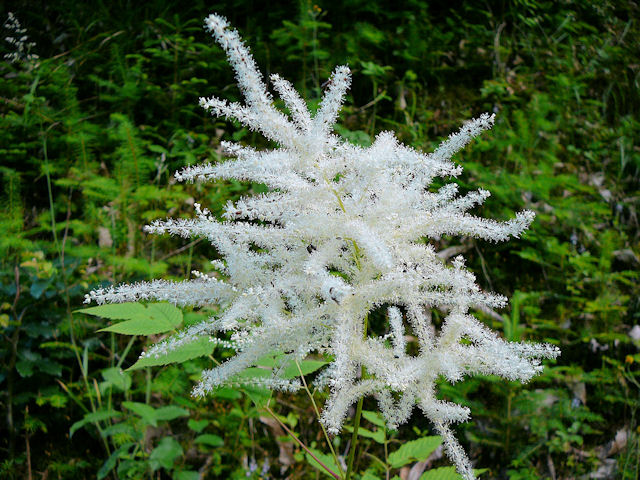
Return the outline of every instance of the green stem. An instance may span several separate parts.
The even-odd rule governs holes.
[[[345,476],[345,480],[350,480],[353,468],[353,464],[358,438],[358,434],[359,426],[361,418],[363,402],[363,397],[360,397],[357,404],[356,414],[354,424],[351,440],[351,444],[348,458],[347,471]]]
[[[310,399],[312,404],[319,423],[323,432],[326,441],[328,445],[335,463],[339,471],[340,478],[344,478],[344,473],[341,466],[331,441],[325,428],[321,420],[321,416],[313,395],[310,391],[307,384],[303,374],[300,365],[296,360],[296,365],[299,371],[302,382],[305,390]]]
[[[120,368],[126,357],[134,342],[136,338],[135,334],[134,336],[132,336],[125,348],[116,366],[118,368]]]
[[[146,370],[146,383],[145,398],[145,402],[148,406],[150,404],[151,394],[151,370],[148,366],[145,370]]]
[[[384,462],[385,466],[385,472],[386,472],[385,476],[386,480],[389,480],[390,474],[390,468],[388,460],[388,441],[386,433],[386,428],[385,426],[383,431],[384,435],[384,450],[385,458]]]
[[[346,480],[350,480],[353,469],[353,464],[355,456],[355,451],[357,446],[359,425],[361,420],[362,410],[364,398],[360,397],[357,404],[356,412],[347,465],[347,471],[344,478]],[[327,177],[323,175],[325,182],[331,191],[335,196],[338,202],[340,209],[346,214],[346,209],[342,200],[338,192],[334,189],[332,187],[331,183]],[[358,244],[354,239],[351,239],[354,249],[354,260],[358,269],[361,270],[361,264],[360,260],[361,254]],[[368,313],[364,316],[363,337],[366,341],[367,336],[368,322]],[[366,374],[365,368],[361,366],[361,378],[365,378]]]
[[[309,449],[276,415],[269,407],[270,406],[266,405],[264,407],[268,413],[272,415],[272,416],[279,424],[300,446],[302,448],[328,473],[337,480],[341,478],[319,459]]]
[[[358,441],[358,432],[361,419],[364,397],[361,396],[358,401],[351,440],[351,445],[350,447],[347,465],[347,471],[345,476],[345,480],[350,480],[353,469],[353,464]],[[363,336],[366,340],[368,325],[368,314],[366,314],[364,320]],[[364,367],[361,367],[361,378],[364,378],[366,374]]]

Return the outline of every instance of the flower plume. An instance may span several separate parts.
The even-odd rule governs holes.
[[[504,222],[476,217],[468,211],[484,202],[490,192],[481,189],[459,197],[455,183],[432,190],[428,189],[436,177],[457,177],[463,170],[450,159],[474,138],[493,126],[494,116],[485,114],[465,124],[429,155],[400,144],[391,132],[381,132],[370,147],[364,148],[344,142],[331,131],[351,81],[348,66],[336,67],[316,113],[312,114],[292,84],[275,74],[270,79],[291,114],[287,115],[277,109],[250,52],[225,18],[214,14],[205,19],[205,26],[226,52],[245,100],[242,104],[213,97],[200,99],[200,105],[214,115],[234,119],[278,144],[276,149],[261,151],[231,142],[222,145],[231,160],[185,168],[175,176],[180,181],[205,181],[217,178],[259,182],[268,185],[270,192],[228,203],[221,222],[196,203],[196,218],[158,221],[147,227],[149,233],[207,237],[223,260],[214,264],[224,280],[203,274],[182,283],[158,281],[91,291],[86,300],[99,303],[139,300],[165,300],[182,305],[220,305],[220,314],[151,348],[145,355],[158,355],[217,332],[231,332],[230,342],[221,342],[236,349],[236,356],[203,374],[193,393],[201,397],[221,385],[238,383],[237,375],[266,356],[280,352],[282,367],[316,353],[332,360],[315,381],[331,391],[321,419],[331,433],[340,432],[350,406],[364,396],[374,396],[391,429],[406,421],[417,404],[444,440],[447,453],[465,479],[475,478],[469,461],[452,432],[451,424],[469,419],[469,409],[437,398],[436,381],[442,377],[453,383],[473,374],[496,374],[511,380],[527,381],[542,370],[541,358],[554,358],[560,353],[553,345],[506,342],[470,314],[471,309],[504,307],[505,297],[481,291],[460,255],[447,265],[429,241],[444,235],[469,236],[497,242],[520,236],[535,216],[527,210]],[[367,329],[368,315],[383,306],[388,320],[388,335],[374,337]],[[260,385],[287,391],[299,388],[300,384],[280,376],[281,367],[269,378],[255,379]],[[444,318],[438,331],[431,323],[431,311],[442,311]],[[418,346],[411,349],[407,341],[409,328]]]

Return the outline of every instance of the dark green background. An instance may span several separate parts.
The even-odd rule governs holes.
[[[312,106],[317,104],[325,80],[336,65],[349,63],[354,81],[336,131],[349,140],[366,145],[381,130],[394,130],[402,141],[426,152],[466,120],[486,111],[498,113],[495,127],[454,159],[466,169],[460,181],[462,190],[484,187],[494,194],[476,214],[500,220],[525,207],[537,212],[536,222],[522,238],[499,244],[443,237],[437,248],[461,244],[481,286],[512,298],[502,317],[478,315],[510,340],[542,340],[559,345],[563,355],[526,387],[489,376],[442,387],[444,397],[472,406],[473,420],[457,429],[477,468],[488,468],[485,478],[574,478],[600,471],[612,478],[638,478],[638,343],[628,333],[639,322],[638,225],[640,41],[638,4],[624,1],[376,2],[189,2],[187,7],[165,2],[7,2],[0,9],[3,20],[11,9],[36,45],[37,63],[0,63],[0,332],[0,406],[4,412],[0,430],[0,476],[13,478],[93,478],[112,453],[132,439],[138,447],[108,475],[124,478],[175,478],[208,462],[208,478],[246,478],[243,463],[254,457],[260,466],[269,457],[271,478],[315,478],[316,472],[301,457],[283,473],[278,463],[279,443],[245,395],[232,390],[200,403],[188,395],[199,370],[211,363],[208,358],[134,374],[131,386],[109,383],[107,372],[123,355],[128,339],[97,332],[105,322],[76,313],[86,292],[100,284],[156,278],[185,278],[193,268],[205,270],[216,253],[204,243],[145,236],[140,227],[156,218],[191,215],[194,199],[218,214],[226,201],[264,188],[226,181],[203,185],[174,184],[171,173],[185,165],[219,159],[219,140],[232,139],[267,148],[262,138],[236,125],[206,116],[197,105],[199,95],[241,99],[224,55],[200,27],[211,10],[226,15],[244,37],[264,73],[276,72],[293,81]],[[103,439],[91,423],[69,438],[69,426],[97,407],[127,413],[124,400],[186,408],[193,419],[207,419],[206,431],[223,439],[223,446],[194,445],[194,430],[183,417],[154,426],[132,420]],[[279,395],[278,413],[289,415],[303,441],[323,447],[311,405],[305,395]],[[428,422],[418,412],[394,437],[402,442],[429,434]],[[136,339],[121,366],[130,366],[149,339]],[[175,456],[159,464],[150,453],[162,442]],[[364,439],[365,451],[379,456],[377,444]],[[372,462],[366,454],[357,459],[361,473]],[[12,47],[0,41],[2,55]],[[383,334],[386,325],[372,323]]]

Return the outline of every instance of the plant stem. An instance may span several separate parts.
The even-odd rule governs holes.
[[[347,471],[345,476],[345,480],[350,480],[355,456],[355,451],[357,446],[359,425],[360,424],[364,397],[361,396],[358,400],[351,441],[347,465]],[[364,319],[363,337],[367,338],[368,320],[368,312]],[[361,367],[361,376],[363,379],[366,373],[363,367]]]
[[[341,480],[341,477],[339,476],[328,467],[312,453],[304,443],[298,439],[296,435],[285,425],[267,405],[263,406],[273,417],[280,425],[310,456],[324,469],[332,476],[337,480]]]
[[[348,459],[347,467],[347,471],[345,476],[345,480],[350,480],[353,467],[353,462],[354,460],[358,437],[358,433],[362,410],[363,402],[363,397],[360,397],[358,401],[351,440],[351,444]]]
[[[118,368],[120,368],[126,357],[134,342],[136,338],[135,334],[134,336],[132,336],[125,348],[116,366]]]
[[[302,382],[305,390],[310,399],[314,409],[317,418],[323,432],[325,438],[330,450],[337,467],[338,467],[340,477],[343,478],[344,474],[336,453],[331,441],[325,428],[321,421],[321,416],[319,410],[312,394],[309,389],[303,374],[300,365],[296,360],[296,365],[299,371]]]

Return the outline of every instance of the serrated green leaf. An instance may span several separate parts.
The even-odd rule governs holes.
[[[308,449],[327,467],[334,473],[338,475],[340,470],[339,470],[332,457],[312,448]],[[330,473],[323,467],[308,453],[306,453],[305,456],[308,463],[312,466],[331,478],[336,478]]]
[[[157,421],[169,421],[181,417],[188,416],[189,414],[188,410],[172,405],[163,407],[156,409],[144,403],[125,401],[122,405],[135,413],[152,426],[157,426]]]
[[[168,323],[178,325],[182,323],[183,318],[183,314],[181,310],[175,306],[171,304],[163,302],[164,303],[155,303],[147,305],[147,309],[151,317]]]
[[[394,468],[398,468],[411,462],[418,461],[425,461],[429,456],[442,442],[441,436],[429,436],[404,443],[399,449],[389,455],[388,460],[390,465]]]
[[[243,386],[242,390],[252,401],[258,408],[261,408],[268,403],[272,395],[272,391],[268,389],[259,387],[247,386]]]
[[[89,413],[84,416],[82,420],[75,422],[71,427],[69,432],[69,436],[72,437],[75,432],[87,424],[101,421],[122,416],[120,412],[112,410],[108,410],[104,411],[98,411]]]
[[[129,320],[115,324],[98,331],[102,331],[113,332],[128,335],[144,335],[146,336],[165,332],[173,330],[181,324],[182,320],[182,312],[175,307],[168,304],[153,304],[148,306],[147,312],[142,316]]]
[[[77,310],[73,313],[83,313],[110,319],[119,320],[128,320],[140,317],[146,315],[146,309],[144,304],[128,302],[130,303],[108,304]]]
[[[102,375],[105,381],[117,388],[123,391],[127,391],[131,387],[132,381],[130,374],[127,373],[116,367],[102,370]]]
[[[212,434],[202,434],[195,438],[195,443],[209,446],[210,447],[219,447],[224,445],[224,441],[220,436]]]
[[[194,341],[180,346],[164,355],[156,356],[146,356],[141,358],[132,366],[126,370],[135,370],[152,366],[161,366],[174,363],[181,363],[194,358],[211,355],[215,347],[215,343],[211,342],[208,337],[201,337]]]
[[[152,407],[143,403],[126,401],[122,403],[124,407],[132,411],[139,416],[149,424],[155,427],[157,423],[155,415],[155,409]]]
[[[126,435],[132,439],[135,439],[137,433],[135,429],[131,424],[124,422],[120,422],[105,428],[102,431],[102,437],[107,437],[115,435]]]
[[[138,303],[123,303],[121,304],[110,304],[78,310],[76,312],[117,320],[126,320],[99,330],[129,335],[149,335],[167,332],[176,328],[182,323],[182,311],[168,303],[154,303],[145,305]]]

